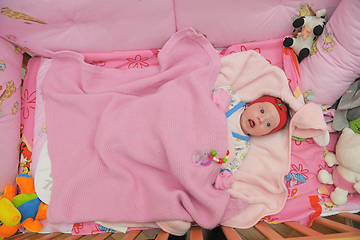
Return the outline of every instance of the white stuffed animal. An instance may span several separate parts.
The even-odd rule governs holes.
[[[326,9],[322,9],[316,12],[316,16],[304,16],[297,19],[293,22],[293,27],[296,29],[302,27],[302,31],[294,38],[290,38],[288,37],[284,39],[283,44],[284,47],[291,47],[294,51],[298,58],[299,63],[305,58],[310,55],[312,47],[316,40],[318,36],[320,36],[323,32],[325,23],[325,19]]]
[[[334,169],[332,174],[325,170],[319,171],[318,175],[318,179],[321,183],[328,184],[334,184],[336,188],[330,195],[332,202],[338,205],[341,205],[347,202],[347,197],[348,193],[360,193],[360,134],[354,133],[354,131],[349,128],[344,128],[336,145],[336,155],[332,153],[327,153],[325,156],[325,162],[331,167],[336,164],[338,165]]]

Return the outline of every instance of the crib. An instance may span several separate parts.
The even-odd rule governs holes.
[[[123,1],[110,0],[107,5],[96,1],[69,1],[55,3],[39,0],[28,3],[5,0],[1,2],[0,55],[0,131],[3,137],[0,142],[0,197],[11,199],[29,190],[23,182],[32,185],[40,206],[47,206],[47,218],[40,220],[41,228],[34,231],[27,230],[27,225],[22,225],[10,239],[253,239],[360,239],[359,223],[360,197],[358,192],[347,194],[347,203],[335,204],[330,196],[337,186],[320,182],[318,176],[323,169],[332,174],[335,168],[324,161],[327,154],[336,154],[340,136],[357,136],[360,109],[358,99],[360,68],[360,24],[358,20],[359,0],[304,1],[294,0],[279,3],[257,0],[252,2],[235,0],[219,1]],[[247,103],[265,94],[274,94],[288,102],[293,111],[291,120],[283,131],[260,138],[252,137],[250,150],[235,176],[235,183],[223,190],[213,188],[216,174],[227,164],[201,155],[215,149],[220,157],[233,148],[222,113],[222,108],[211,95],[214,88],[228,85]],[[313,39],[310,55],[302,59],[294,46],[285,46],[285,38],[300,38],[302,29],[292,25],[295,20],[309,15],[322,23],[323,32]],[[140,119],[140,112],[155,120],[151,122]],[[183,121],[179,130],[174,121],[181,117]],[[10,194],[9,185],[19,188]],[[174,142],[173,135],[184,140]],[[122,162],[113,159],[128,159]]]
[[[359,215],[348,213],[341,213],[335,216],[338,218],[331,217],[334,219],[326,218],[319,218],[315,221],[318,226],[308,228],[295,222],[287,222],[273,226],[260,222],[251,229],[236,229],[228,227],[221,227],[224,235],[224,238],[217,234],[218,238],[210,238],[213,239],[231,239],[235,240],[246,239],[358,239],[359,235],[359,231],[358,228],[352,227],[352,221],[359,221]],[[104,233],[88,236],[71,236],[70,234],[58,233],[39,234],[33,233],[26,233],[13,236],[11,239],[77,239],[81,238],[94,239],[124,239],[128,240],[143,239],[170,239],[169,234],[161,230],[157,230],[152,233],[150,229],[143,232],[139,230],[135,230],[126,234],[118,233]],[[199,226],[194,226],[189,231],[182,239],[198,240],[203,239],[209,239],[209,231],[202,230]]]

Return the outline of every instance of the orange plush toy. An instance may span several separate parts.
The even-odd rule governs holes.
[[[39,220],[46,219],[47,205],[42,202],[37,196],[35,192],[34,182],[32,177],[27,174],[21,174],[17,177],[16,181],[20,188],[21,194],[15,196],[15,188],[12,184],[7,185],[3,198],[0,198],[0,240],[3,240],[3,238],[11,236],[15,234],[20,226],[22,226],[28,230],[34,232],[40,232],[42,229],[42,224]]]

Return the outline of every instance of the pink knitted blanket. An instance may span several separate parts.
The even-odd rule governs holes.
[[[206,151],[217,150],[219,156],[225,156],[228,144],[227,139],[227,125],[225,116],[211,100],[212,87],[220,69],[220,57],[205,38],[191,29],[185,29],[175,34],[165,45],[159,54],[159,65],[140,70],[132,69],[124,71],[116,69],[106,69],[87,64],[81,54],[67,51],[52,54],[53,61],[42,86],[45,102],[48,138],[48,148],[52,166],[53,186],[48,212],[48,221],[73,223],[86,221],[131,222],[144,223],[171,220],[195,221],[205,228],[211,228],[240,212],[247,205],[238,199],[230,198],[229,193],[213,188],[212,183],[220,168],[219,164],[213,163],[209,166],[196,166],[192,161],[194,153],[200,149]]]

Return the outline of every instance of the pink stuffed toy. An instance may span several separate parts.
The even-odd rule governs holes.
[[[347,194],[360,193],[360,134],[354,133],[354,131],[349,128],[344,128],[336,146],[336,155],[332,153],[327,153],[325,156],[325,162],[331,167],[336,164],[338,165],[334,169],[332,174],[325,170],[319,171],[318,175],[318,179],[321,183],[330,184],[334,184],[336,187],[334,191],[330,194],[331,201],[337,205],[341,205],[347,202]]]

